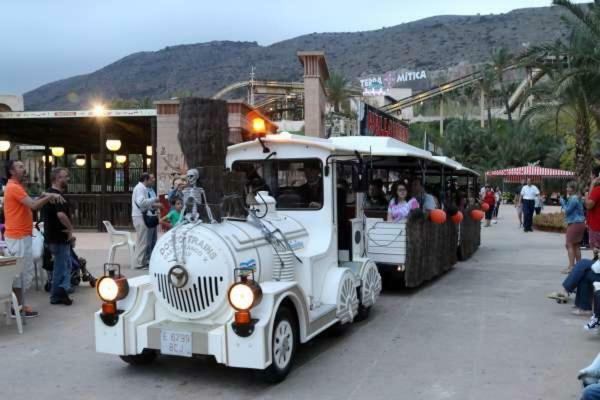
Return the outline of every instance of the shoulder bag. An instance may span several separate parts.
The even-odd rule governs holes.
[[[139,206],[136,201],[135,204],[142,213],[143,221],[147,228],[151,229],[157,227],[159,223],[159,219],[157,215],[150,215],[149,216],[148,211],[143,211]]]

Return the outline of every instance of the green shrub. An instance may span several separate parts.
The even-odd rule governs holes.
[[[506,191],[502,193],[502,201],[506,204],[513,203],[515,196],[516,195],[512,192]]]

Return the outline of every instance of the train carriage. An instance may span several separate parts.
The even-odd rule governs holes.
[[[211,188],[191,187],[187,189],[186,211],[180,223],[160,238],[151,256],[148,275],[125,279],[116,265],[107,265],[105,276],[98,281],[97,290],[103,306],[95,315],[96,351],[117,355],[130,364],[150,363],[160,354],[182,356],[209,355],[226,366],[257,369],[268,381],[276,382],[284,379],[292,366],[297,346],[335,325],[344,327],[359,318],[366,318],[377,301],[381,288],[381,279],[376,262],[378,256],[374,246],[363,245],[367,236],[373,244],[393,235],[398,254],[387,254],[389,261],[398,266],[404,256],[406,267],[410,265],[411,226],[388,225],[386,229],[394,229],[393,233],[376,231],[384,221],[375,222],[374,228],[362,208],[365,187],[368,183],[369,168],[391,162],[413,168],[423,163],[440,164],[430,153],[388,138],[351,138],[320,139],[285,134],[273,135],[228,147],[226,166],[232,173],[245,177],[245,193],[240,193],[247,206],[248,215],[224,215],[219,221],[213,218],[203,196]],[[402,255],[402,247],[410,249]]]
[[[347,249],[350,257],[367,257],[376,262],[383,277],[394,281],[401,280],[406,287],[415,287],[440,275],[451,268],[459,260],[468,259],[480,245],[480,221],[471,217],[470,209],[479,207],[473,196],[477,184],[478,174],[452,159],[433,155],[429,152],[387,137],[367,137],[360,136],[335,138],[331,139],[337,146],[354,148],[364,167],[364,175],[367,181],[361,190],[378,179],[389,189],[392,182],[406,179],[408,183],[418,181],[425,187],[427,192],[434,193],[437,200],[437,208],[445,210],[449,217],[460,211],[460,221],[455,218],[450,218],[441,224],[432,223],[427,217],[427,212],[418,213],[402,222],[387,222],[387,207],[369,207],[365,193],[357,193],[355,202],[350,208],[351,232],[345,232],[340,236],[348,236],[350,245]]]

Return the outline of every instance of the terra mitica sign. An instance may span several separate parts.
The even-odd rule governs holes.
[[[401,120],[374,107],[364,103],[361,104],[359,116],[360,130],[360,135],[365,136],[385,136],[394,138],[403,142],[408,143],[409,137],[409,128],[407,124]]]

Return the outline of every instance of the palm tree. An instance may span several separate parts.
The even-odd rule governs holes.
[[[329,102],[334,106],[334,112],[339,113],[341,109],[341,104],[348,100],[350,96],[349,89],[349,82],[346,77],[339,73],[331,73],[327,82],[327,86],[328,98]]]
[[[465,118],[455,119],[451,120],[447,126],[443,140],[442,145],[444,149],[444,153],[459,160],[467,165],[479,170],[487,170],[492,159],[492,154],[491,147],[495,146],[494,141],[494,135],[490,132],[477,127],[473,122]]]
[[[493,70],[490,66],[486,66],[482,71],[482,75],[479,81],[479,86],[486,105],[487,113],[488,129],[491,133],[492,128],[491,99],[492,99],[496,82],[495,77]]]
[[[600,121],[593,108],[600,104],[598,94],[592,91],[598,91],[597,87],[600,83],[600,76],[583,76],[571,75],[567,80],[560,74],[551,74],[548,81],[530,91],[534,98],[535,104],[524,113],[522,122],[532,121],[537,123],[552,121],[556,130],[568,134],[573,134],[575,138],[575,173],[582,183],[588,181],[592,170],[593,156],[592,158],[591,134],[596,133],[600,125]]]
[[[502,98],[505,106],[510,126],[513,123],[511,111],[509,105],[509,93],[508,93],[504,83],[504,71],[514,63],[514,58],[504,46],[493,51],[491,59],[491,64],[496,80],[499,85]]]
[[[526,111],[521,122],[543,122],[552,121],[556,130],[575,136],[575,174],[583,185],[589,182],[593,163],[592,148],[592,135],[597,133],[600,126],[600,50],[597,45],[600,41],[600,0],[596,0],[590,5],[577,5],[567,0],[554,0],[553,4],[564,8],[569,12],[566,20],[572,31],[567,41],[534,47],[522,57],[523,61],[543,70],[548,76],[547,81],[531,89],[528,94],[534,97],[536,104]],[[555,62],[547,63],[549,57]]]

